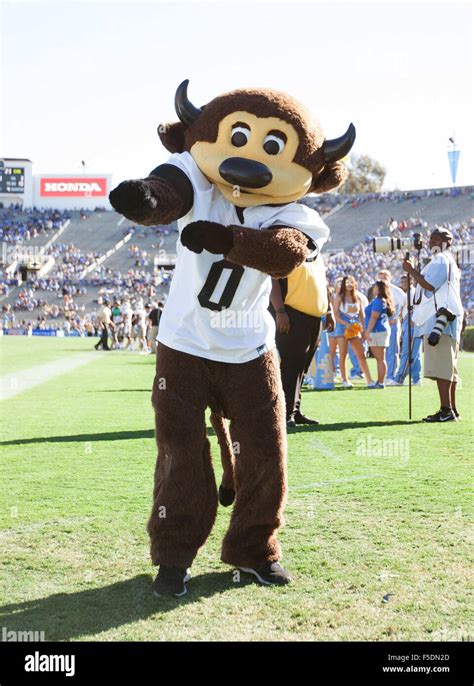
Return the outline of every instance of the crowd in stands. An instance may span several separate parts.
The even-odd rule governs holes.
[[[474,198],[474,186],[465,186],[463,187],[455,187],[440,189],[429,189],[409,191],[386,191],[356,194],[332,193],[328,193],[317,195],[306,196],[301,202],[317,210],[323,215],[337,207],[349,204],[354,208],[366,203],[394,203],[398,204],[408,202],[415,204],[419,201],[427,198],[436,197],[450,197],[469,196]]]
[[[66,211],[32,208],[22,209],[20,205],[15,205],[3,209],[0,218],[0,241],[8,243],[22,243],[30,241],[37,238],[40,234],[52,233],[61,228],[70,217],[70,213]]]
[[[85,253],[78,247],[72,243],[68,244],[64,243],[56,243],[48,249],[46,254],[55,258],[55,264],[52,270],[48,275],[49,278],[54,279],[65,280],[79,278],[83,271],[105,254],[99,251]]]
[[[134,260],[135,267],[147,267],[150,262],[150,257],[146,249],[142,249],[136,244],[132,244],[129,248],[129,253],[130,257]]]
[[[93,313],[87,312],[84,303],[76,303],[93,290],[96,295],[116,299],[128,297],[149,302],[156,298],[158,283],[166,290],[172,278],[172,269],[154,269],[153,256],[163,247],[166,238],[176,232],[176,226],[154,227],[130,226],[124,229],[124,234],[133,233],[133,243],[127,248],[132,265],[128,270],[110,269],[105,262],[84,276],[83,271],[104,255],[99,251],[84,252],[73,243],[55,242],[45,253],[55,259],[55,265],[46,275],[21,283],[17,278],[0,271],[0,298],[5,299],[13,290],[15,297],[4,314],[2,324],[4,328],[14,325],[15,313],[40,311],[34,327],[45,328],[51,325],[62,327],[64,322],[73,329],[84,332],[93,328]],[[391,272],[394,283],[399,283],[402,275],[400,253],[377,254],[373,252],[372,236],[366,236],[365,240],[350,249],[329,254],[326,260],[328,282],[332,285],[343,274],[351,273],[356,279],[360,290],[366,293],[372,282],[369,275],[386,268]],[[45,232],[60,228],[71,214],[55,210],[22,209],[19,205],[1,210],[0,216],[0,241],[24,243]],[[474,188],[374,193],[355,198],[331,193],[305,198],[305,203],[315,207],[322,216],[347,202],[396,202],[413,201],[433,195],[474,194]],[[463,247],[459,262],[462,271],[461,292],[469,324],[474,319],[473,270],[467,247],[472,243],[471,228],[466,221],[441,224],[454,233],[453,252]],[[406,219],[395,220],[391,218],[373,234],[406,237],[416,231],[422,234],[425,246],[420,253],[421,265],[428,258],[427,237],[434,227],[419,216],[412,216],[408,210]],[[147,239],[147,249],[140,245],[141,239]],[[92,211],[84,211],[84,218],[92,215]],[[105,208],[96,208],[95,212],[102,212]]]

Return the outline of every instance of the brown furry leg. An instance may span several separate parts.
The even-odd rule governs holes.
[[[225,399],[225,415],[231,418],[230,430],[235,451],[235,465],[236,499],[229,529],[223,541],[221,560],[236,566],[257,567],[269,561],[275,561],[281,558],[281,551],[276,532],[284,524],[283,513],[286,497],[287,482],[286,469],[286,437],[285,406],[276,351],[272,351],[248,363],[237,365],[227,365],[221,383],[222,395]],[[224,396],[225,387],[232,390]]]
[[[152,511],[148,525],[153,563],[186,568],[190,566],[198,550],[205,542],[213,526],[217,509],[217,491],[211,459],[209,442],[206,436],[205,418],[204,414],[208,397],[207,368],[200,358],[176,351],[159,344],[157,354],[157,364],[152,399],[155,410],[158,456],[156,464]]]
[[[234,473],[234,457],[231,439],[226,419],[220,414],[216,412],[211,412],[210,418],[211,424],[216,434],[220,449],[221,460],[223,471],[221,482],[219,489],[219,502],[224,506],[228,506],[232,504],[235,498]]]

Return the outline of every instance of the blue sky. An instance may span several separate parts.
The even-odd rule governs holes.
[[[415,2],[230,2],[35,2],[10,2],[3,0],[1,18],[2,68],[0,155],[28,157],[34,161],[34,172],[81,172],[81,159],[86,161],[88,172],[113,172],[115,182],[144,175],[167,158],[155,131],[158,123],[176,120],[172,104],[176,87],[184,78],[190,78],[190,98],[200,105],[222,92],[244,86],[267,86],[286,90],[307,105],[322,123],[328,138],[341,135],[352,120],[358,132],[354,153],[366,153],[383,162],[388,172],[386,187],[405,189],[451,185],[447,159],[448,139],[454,132],[461,151],[457,184],[474,184],[472,81],[472,12],[469,3]]]

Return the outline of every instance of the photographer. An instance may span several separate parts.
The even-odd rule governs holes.
[[[433,257],[420,273],[416,271],[410,258],[403,261],[403,268],[415,281],[417,285],[415,295],[413,317],[416,337],[423,337],[424,345],[424,377],[436,380],[440,399],[440,411],[423,419],[427,422],[437,422],[456,421],[459,417],[455,398],[456,384],[458,379],[456,366],[463,315],[463,310],[460,297],[460,272],[449,249],[453,238],[451,232],[445,229],[435,229],[430,236],[429,245]]]

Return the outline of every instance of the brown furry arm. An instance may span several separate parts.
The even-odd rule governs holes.
[[[275,278],[281,278],[285,277],[304,262],[309,253],[307,237],[300,231],[296,229],[283,227],[259,231],[239,226],[231,226],[233,234],[233,246],[225,255],[226,259],[231,262],[256,269],[270,275]]]
[[[135,180],[124,181],[110,193],[109,198],[114,209],[132,221],[143,225],[168,224],[188,213],[193,203],[193,192],[191,184],[185,174],[172,165],[166,164],[159,167],[150,174],[147,178]]]
[[[183,245],[192,251],[199,253],[206,250],[214,254],[224,255],[227,260],[234,263],[256,269],[277,278],[282,278],[286,276],[303,262],[311,251],[308,247],[308,238],[299,230],[282,226],[261,230],[252,229],[241,226],[225,226],[215,222],[201,220],[188,224],[181,233],[181,241]]]

